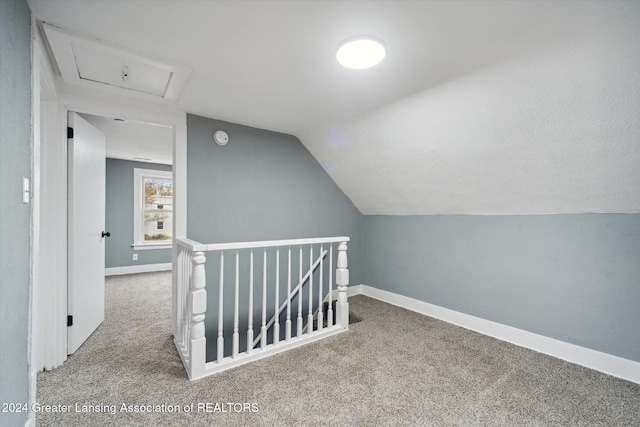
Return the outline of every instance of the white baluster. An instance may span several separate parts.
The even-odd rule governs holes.
[[[183,280],[180,291],[181,297],[180,305],[181,325],[181,341],[184,345],[188,338],[185,334],[188,328],[187,325],[188,323],[186,319],[188,308],[188,296],[191,283],[190,284],[193,265],[192,253],[185,250],[183,267],[184,265]]]
[[[288,342],[291,338],[291,267],[292,269],[291,260],[291,245],[288,248],[288,267],[287,272],[288,270],[287,279],[287,304],[286,327],[286,334],[285,338]]]
[[[188,337],[184,335],[188,329],[187,325],[188,297],[191,284],[191,271],[193,266],[192,261],[192,253],[185,253],[184,266],[184,279],[181,284],[179,292],[181,296],[180,301],[181,343],[185,344]]]
[[[176,295],[174,319],[174,335],[178,343],[182,344],[182,331],[183,325],[181,321],[182,317],[183,290],[184,282],[184,270],[186,269],[185,260],[185,249],[179,245],[178,250],[178,270],[177,274],[178,282],[176,285]]]
[[[180,343],[180,337],[179,333],[178,320],[180,317],[180,311],[179,306],[180,296],[178,291],[182,282],[182,248],[178,245],[177,264],[177,281],[174,288],[172,283],[172,327],[174,340]]]
[[[260,346],[262,350],[266,347],[267,341],[266,315],[267,303],[266,293],[267,287],[267,254],[266,247],[263,251],[263,278],[262,301],[262,315],[261,338]]]
[[[191,265],[189,272],[188,280],[186,280],[183,286],[183,319],[184,331],[183,342],[186,344],[189,339],[190,335],[191,324],[189,310],[189,300],[190,290],[192,285],[193,275],[193,257],[194,255],[192,251],[188,256],[188,260]]]
[[[329,253],[329,263],[330,261],[329,270],[329,296],[328,301],[327,322],[327,327],[333,326],[333,302],[332,298],[333,276],[333,245],[331,242]]]
[[[217,350],[217,362],[222,363],[224,356],[224,348],[223,325],[223,293],[224,271],[224,252],[220,250],[220,266],[219,289],[219,297],[218,320],[218,327]]]
[[[189,266],[186,270],[186,279],[183,283],[181,291],[182,295],[182,323],[183,331],[182,342],[186,343],[189,338],[188,334],[190,327],[190,320],[188,319],[189,313],[188,315],[189,307],[188,308],[189,300],[189,294],[190,290],[193,271],[193,253],[189,252],[186,256],[185,264]]]
[[[232,350],[232,355],[234,358],[237,357],[239,350],[239,325],[238,327],[239,319],[239,252],[240,251],[236,250],[235,267],[235,282],[234,305],[234,322]]]
[[[252,353],[253,349],[253,334],[254,336],[253,327],[253,301],[254,279],[254,263],[253,248],[251,248],[250,253],[250,269],[249,292],[249,308],[248,319],[247,342],[247,353]]]
[[[310,267],[309,282],[309,287],[308,308],[307,333],[309,334],[313,333],[313,266],[313,245],[310,245],[309,254]]]
[[[297,328],[297,338],[301,337],[303,328],[302,321],[302,263],[303,259],[302,252],[302,245],[300,245],[299,254],[299,282],[300,289],[298,292],[298,305]]]
[[[192,261],[192,269],[193,267],[190,295],[189,311],[191,318],[189,353],[190,375],[194,376],[204,371],[206,360],[206,348],[205,327],[204,323],[206,310],[206,279],[205,266],[206,258],[203,252],[195,252]]]
[[[319,304],[317,320],[317,330],[320,331],[323,329],[323,325],[324,321],[323,316],[323,257],[322,255],[324,251],[322,243],[320,246],[320,253],[321,255],[320,260],[319,291],[318,302]]]
[[[274,333],[273,344],[277,345],[280,339],[279,336],[280,332],[279,317],[279,279],[279,274],[280,250],[279,246],[276,250],[276,266],[275,299],[275,305],[274,311],[275,315],[274,328]]]
[[[349,283],[349,273],[347,259],[347,245],[346,241],[339,244],[338,251],[338,255],[336,275],[336,282],[338,293],[338,299],[336,307],[336,324],[345,329],[348,329],[349,317],[349,307],[347,299],[347,287]]]
[[[181,342],[185,347],[189,338],[190,330],[189,307],[188,308],[189,300],[189,294],[191,285],[193,261],[193,255],[190,251],[185,254],[185,279],[182,283],[179,292],[181,296],[180,306],[181,320],[180,318],[181,326]]]

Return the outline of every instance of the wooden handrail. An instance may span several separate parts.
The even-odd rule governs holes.
[[[176,238],[176,243],[194,251],[214,251],[221,250],[242,249],[257,248],[280,247],[326,243],[338,243],[351,241],[349,237],[342,236],[342,237],[309,238],[281,240],[225,243],[204,244],[185,238]]]

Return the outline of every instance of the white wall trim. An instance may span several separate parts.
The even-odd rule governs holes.
[[[186,238],[187,223],[186,225],[187,203],[187,138],[186,115],[185,116],[185,124],[175,124],[174,128],[173,163],[173,184],[174,188],[173,197],[173,235],[174,241],[178,238]],[[173,272],[172,279],[172,323],[174,336],[178,334],[179,327],[178,316],[178,308],[177,271],[178,245],[173,244],[172,253]]]
[[[159,105],[117,97],[110,95],[62,84],[62,90],[60,94],[61,103],[70,111],[108,117],[115,117],[124,119],[174,127],[178,125],[186,125],[186,113]]]
[[[170,249],[174,246],[171,243],[167,244],[151,244],[140,243],[136,244],[133,244],[132,247],[135,251],[146,250]]]
[[[66,358],[66,314],[67,310],[66,291],[67,242],[66,237],[67,204],[66,165],[66,112],[59,103],[55,74],[46,52],[45,43],[38,29],[36,20],[32,16],[32,121],[31,230],[31,277],[28,337],[29,389],[29,406],[36,402],[37,375],[40,371],[60,366]],[[25,425],[35,426],[35,414],[30,410]]]
[[[41,125],[41,84],[44,76],[40,62],[41,58],[41,44],[37,41],[35,21],[32,16],[31,35],[31,60],[32,64],[31,83],[31,137],[30,148],[31,174],[29,178],[30,227],[29,294],[28,329],[27,345],[28,387],[29,408],[36,402],[37,375],[39,362],[39,340],[38,327],[40,323],[38,308],[39,304],[40,285],[39,276],[41,271],[40,258],[40,246],[41,242],[40,227],[40,179]],[[31,425],[35,423],[35,414],[29,411],[25,425]]]
[[[172,270],[172,263],[161,263],[159,264],[148,264],[128,266],[118,267],[105,268],[105,276],[119,275],[128,274],[149,272],[164,271],[168,271]]]
[[[347,296],[363,295],[425,315],[486,335],[523,347],[614,376],[640,384],[640,363],[627,359],[561,341],[477,317],[466,314],[380,289],[361,284],[349,287]]]

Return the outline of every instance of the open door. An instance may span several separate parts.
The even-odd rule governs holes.
[[[105,238],[109,236],[105,231],[105,177],[106,169],[105,136],[76,113],[69,112],[68,121],[68,299],[68,329],[67,350],[68,354],[73,354],[104,320],[105,252]]]

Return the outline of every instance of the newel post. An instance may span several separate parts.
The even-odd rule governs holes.
[[[349,283],[349,274],[347,258],[347,242],[341,242],[338,247],[338,253],[336,275],[336,282],[338,294],[338,298],[336,306],[336,324],[345,329],[349,329],[349,306],[347,298],[347,287]]]
[[[192,265],[193,265],[189,298],[190,336],[189,347],[190,345],[189,354],[190,358],[189,375],[192,380],[203,375],[206,361],[206,348],[205,327],[204,323],[206,310],[206,281],[205,266],[206,258],[204,252],[194,252],[192,259]]]

